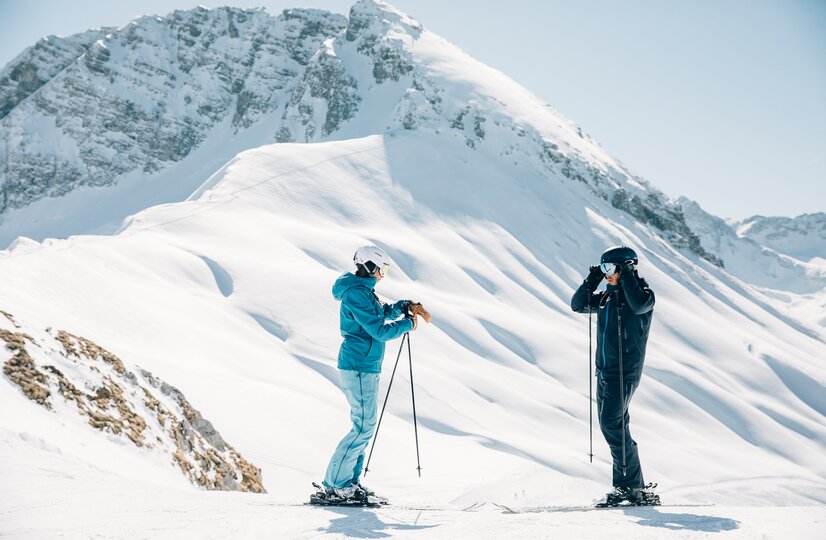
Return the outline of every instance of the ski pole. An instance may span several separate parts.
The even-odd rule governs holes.
[[[589,348],[588,359],[589,373],[588,377],[589,383],[589,457],[591,464],[593,461],[593,417],[592,413],[593,407],[593,399],[592,370],[591,366],[592,356],[592,310],[589,299],[588,311],[589,319],[588,318],[589,324]]]
[[[417,465],[418,476],[421,477],[421,470],[419,452],[419,448],[417,426],[417,422],[414,387],[413,380],[412,357],[409,333],[407,336],[407,344],[409,360],[411,391],[414,422],[414,430],[416,443]]]
[[[393,370],[379,419],[374,436],[364,473],[365,478],[369,470],[369,465],[375,445],[380,427],[387,403],[397,367],[404,345],[405,339],[409,339],[409,334],[406,332],[402,339],[397,358]]]
[[[624,392],[623,348],[621,322],[621,314],[619,298],[619,294],[617,292],[617,316],[618,338],[619,365],[620,385],[620,392],[622,419],[622,468],[623,476],[626,476],[627,467],[626,462],[626,439],[625,435],[626,429],[626,408]]]

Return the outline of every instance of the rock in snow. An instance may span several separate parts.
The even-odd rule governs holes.
[[[66,419],[78,416],[93,428],[126,439],[155,458],[175,465],[196,485],[209,490],[231,490],[265,493],[260,470],[246,460],[224,441],[209,421],[203,418],[179,390],[139,368],[135,372],[127,370],[122,360],[90,340],[62,331],[45,330],[35,340],[9,313],[0,312],[15,329],[0,328],[0,339],[13,354],[3,365],[3,374],[21,389],[28,398],[49,410],[59,412]]]

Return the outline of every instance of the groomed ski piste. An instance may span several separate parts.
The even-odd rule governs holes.
[[[826,531],[826,333],[800,307],[822,299],[822,291],[803,294],[755,286],[666,241],[660,233],[596,195],[585,182],[550,176],[528,158],[504,159],[498,150],[512,143],[489,125],[485,143],[474,147],[448,130],[375,129],[389,91],[366,98],[364,110],[330,141],[310,144],[272,144],[245,151],[203,179],[185,200],[146,208],[128,218],[117,233],[35,241],[21,238],[0,254],[0,310],[12,315],[19,329],[0,317],[3,328],[39,336],[48,327],[88,338],[121,358],[128,370],[146,369],[178,389],[245,458],[261,469],[266,494],[206,491],[195,486],[173,465],[113,434],[92,429],[80,416],[49,411],[29,400],[8,378],[0,376],[0,537],[19,538],[616,538],[824,538]],[[422,476],[417,476],[409,375],[399,367],[365,483],[392,503],[382,508],[323,508],[306,506],[337,442],[349,428],[349,412],[337,380],[338,306],[329,292],[336,277],[350,269],[354,249],[368,243],[384,248],[396,263],[376,290],[384,300],[413,299],[425,304],[434,320],[411,334]],[[658,295],[644,375],[631,406],[632,432],[639,446],[646,482],[657,482],[663,507],[592,509],[593,501],[610,490],[611,455],[594,425],[594,462],[588,460],[589,398],[588,317],[570,312],[569,298],[606,246],[632,245],[640,255],[640,272]],[[551,115],[530,93],[424,32],[416,54],[450,95],[499,96],[503,109],[523,120]],[[597,166],[612,162],[605,152],[560,120],[558,135]],[[388,342],[380,393],[383,397],[400,341]],[[71,204],[94,191],[64,198],[61,211],[72,214]],[[3,346],[0,364],[13,355]]]

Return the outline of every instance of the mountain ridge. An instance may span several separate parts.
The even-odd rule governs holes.
[[[795,217],[768,217],[760,215],[756,215],[732,224],[739,236],[752,239],[774,250],[805,261],[815,258],[826,259],[826,212],[815,212],[802,214]]]

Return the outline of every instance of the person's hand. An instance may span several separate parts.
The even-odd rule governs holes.
[[[417,316],[421,316],[427,323],[431,323],[431,316],[429,312],[425,309],[421,303],[411,302],[409,308],[410,312],[414,314],[414,319],[416,315]]]
[[[408,306],[404,307],[404,314],[405,318],[413,321],[413,326],[411,331],[415,331],[417,329],[418,323],[417,315],[409,307],[413,304],[408,302]]]
[[[629,276],[633,275],[633,265],[630,261],[626,261],[618,264],[618,270],[620,274],[620,279]]]
[[[589,273],[585,281],[588,285],[591,291],[595,291],[604,277],[604,275],[599,265],[593,265],[589,267]]]

